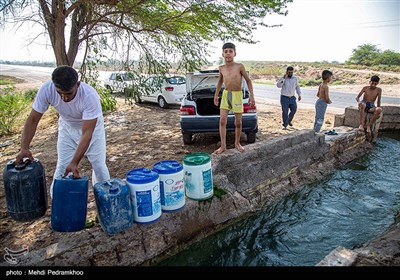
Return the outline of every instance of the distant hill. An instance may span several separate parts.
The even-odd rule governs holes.
[[[291,62],[269,62],[247,61],[242,61],[247,71],[249,71],[251,78],[256,81],[268,83],[274,83],[277,77],[284,75],[287,66],[293,66],[295,70],[295,74],[301,79],[301,86],[313,86],[321,84],[321,74],[323,70],[327,69],[332,71],[334,75],[334,79],[331,84],[334,85],[368,84],[369,80],[372,75],[378,75],[381,79],[381,83],[388,84],[400,84],[400,67],[375,66],[371,67],[356,65],[325,63]]]

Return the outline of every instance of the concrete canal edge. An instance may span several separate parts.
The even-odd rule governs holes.
[[[313,130],[302,130],[271,140],[258,142],[246,146],[246,150],[243,154],[235,150],[229,150],[224,154],[212,157],[212,168],[215,193],[212,198],[204,201],[187,200],[184,208],[178,212],[163,213],[159,220],[151,224],[134,224],[130,229],[109,237],[99,226],[72,233],[60,233],[51,231],[51,235],[56,235],[58,242],[50,244],[46,242],[47,234],[40,234],[28,244],[30,251],[18,264],[24,266],[134,266],[153,265],[181,250],[187,246],[255,212],[265,206],[301,188],[305,185],[319,180],[339,167],[359,157],[374,147],[367,141],[364,132],[342,123],[334,128],[339,135],[316,134]],[[400,107],[384,109],[384,116],[381,123],[385,122],[385,113],[393,112],[398,116],[390,121],[395,123],[390,129],[400,129]],[[344,123],[348,117],[347,112],[341,119]],[[3,261],[0,266],[8,265]]]

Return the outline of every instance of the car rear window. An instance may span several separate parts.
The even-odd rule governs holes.
[[[178,85],[185,84],[186,82],[185,78],[183,77],[170,77],[166,79],[169,84],[173,84]]]

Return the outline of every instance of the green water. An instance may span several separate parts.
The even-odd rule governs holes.
[[[384,232],[394,221],[394,217],[400,209],[400,134],[396,137],[380,137],[375,147],[370,153],[337,171],[320,182],[306,186],[302,190],[287,197],[268,207],[251,217],[227,228],[193,245],[186,250],[160,263],[163,266],[308,266],[315,265],[331,251],[338,246],[349,248],[354,248]]]

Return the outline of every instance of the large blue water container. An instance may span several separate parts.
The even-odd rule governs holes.
[[[3,173],[3,178],[8,211],[12,219],[16,221],[30,221],[39,218],[45,214],[47,207],[47,195],[45,171],[41,163],[37,158],[33,161],[26,159],[20,164],[15,165],[15,161],[9,161],[5,167]]]
[[[184,177],[183,166],[178,161],[174,160],[166,160],[155,163],[152,168],[159,173],[161,198],[161,207],[163,212],[171,212],[179,210],[183,208],[185,204],[185,194]]]
[[[138,168],[132,170],[127,173],[126,178],[127,183],[130,189],[133,212],[134,222],[139,223],[150,223],[155,221],[160,218],[162,213],[161,208],[161,203],[159,183],[159,177],[158,173],[152,170],[145,168]]]
[[[94,185],[94,193],[98,216],[99,221],[101,226],[106,233],[110,235],[115,234],[132,226],[133,222],[133,214],[129,188],[120,178],[115,178],[108,181],[99,182]]]
[[[70,176],[62,178],[58,178],[54,180],[52,205],[51,210],[51,225],[53,230],[61,232],[69,232],[80,231],[85,227],[87,211],[87,205],[89,181],[88,175],[78,178],[74,178]]]

